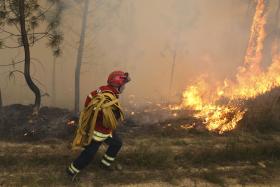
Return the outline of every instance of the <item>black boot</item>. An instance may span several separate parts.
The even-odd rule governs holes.
[[[114,169],[111,165],[109,166],[106,165],[101,162],[100,161],[99,167],[100,169],[108,171],[114,171]]]
[[[74,169],[72,168],[74,167],[72,163],[70,166],[66,168],[66,172],[69,177],[71,177],[71,179],[73,182],[77,180],[77,176],[79,172],[75,167]]]

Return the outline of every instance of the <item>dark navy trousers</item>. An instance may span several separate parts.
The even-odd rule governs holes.
[[[104,142],[109,146],[107,150],[105,155],[106,155],[112,158],[115,158],[120,150],[122,146],[122,141],[114,132],[112,136],[113,137],[108,137],[106,140],[102,141],[98,141],[92,140],[92,141],[89,145],[85,146],[85,148],[78,157],[78,158],[73,161],[73,165],[79,170],[81,170],[89,164],[95,155],[99,148],[102,143]]]

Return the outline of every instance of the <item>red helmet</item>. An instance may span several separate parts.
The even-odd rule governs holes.
[[[127,72],[119,71],[115,71],[111,73],[110,74],[108,78],[107,83],[112,86],[119,87],[124,85],[128,82],[130,81],[129,74]]]

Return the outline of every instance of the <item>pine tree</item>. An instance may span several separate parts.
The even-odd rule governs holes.
[[[51,47],[55,56],[59,56],[61,52],[59,47],[62,40],[63,39],[62,34],[58,29],[60,21],[61,13],[63,7],[61,2],[58,0],[47,0],[43,1],[33,0],[0,0],[0,31],[1,33],[0,44],[1,49],[10,49],[19,48],[23,47],[24,51],[24,69],[23,73],[27,84],[35,96],[34,107],[34,112],[38,113],[41,103],[41,92],[38,86],[34,82],[32,78],[30,73],[31,57],[31,52],[30,48],[40,41],[46,39],[49,47]],[[45,4],[49,6],[47,8],[43,8]],[[14,72],[22,72],[18,70]],[[15,66],[15,63],[11,64]]]

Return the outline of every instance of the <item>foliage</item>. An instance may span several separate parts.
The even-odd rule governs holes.
[[[25,21],[27,33],[30,45],[34,45],[38,41],[44,38],[46,38],[48,42],[48,46],[53,49],[53,54],[57,56],[61,54],[60,51],[60,45],[63,39],[63,35],[58,26],[60,25],[61,19],[61,13],[64,7],[63,3],[59,0],[47,0],[43,1],[33,0],[25,0]],[[19,0],[0,0],[0,33],[5,37],[0,38],[0,48],[14,48],[21,47],[22,45],[19,23]],[[16,41],[17,45],[10,45]]]

